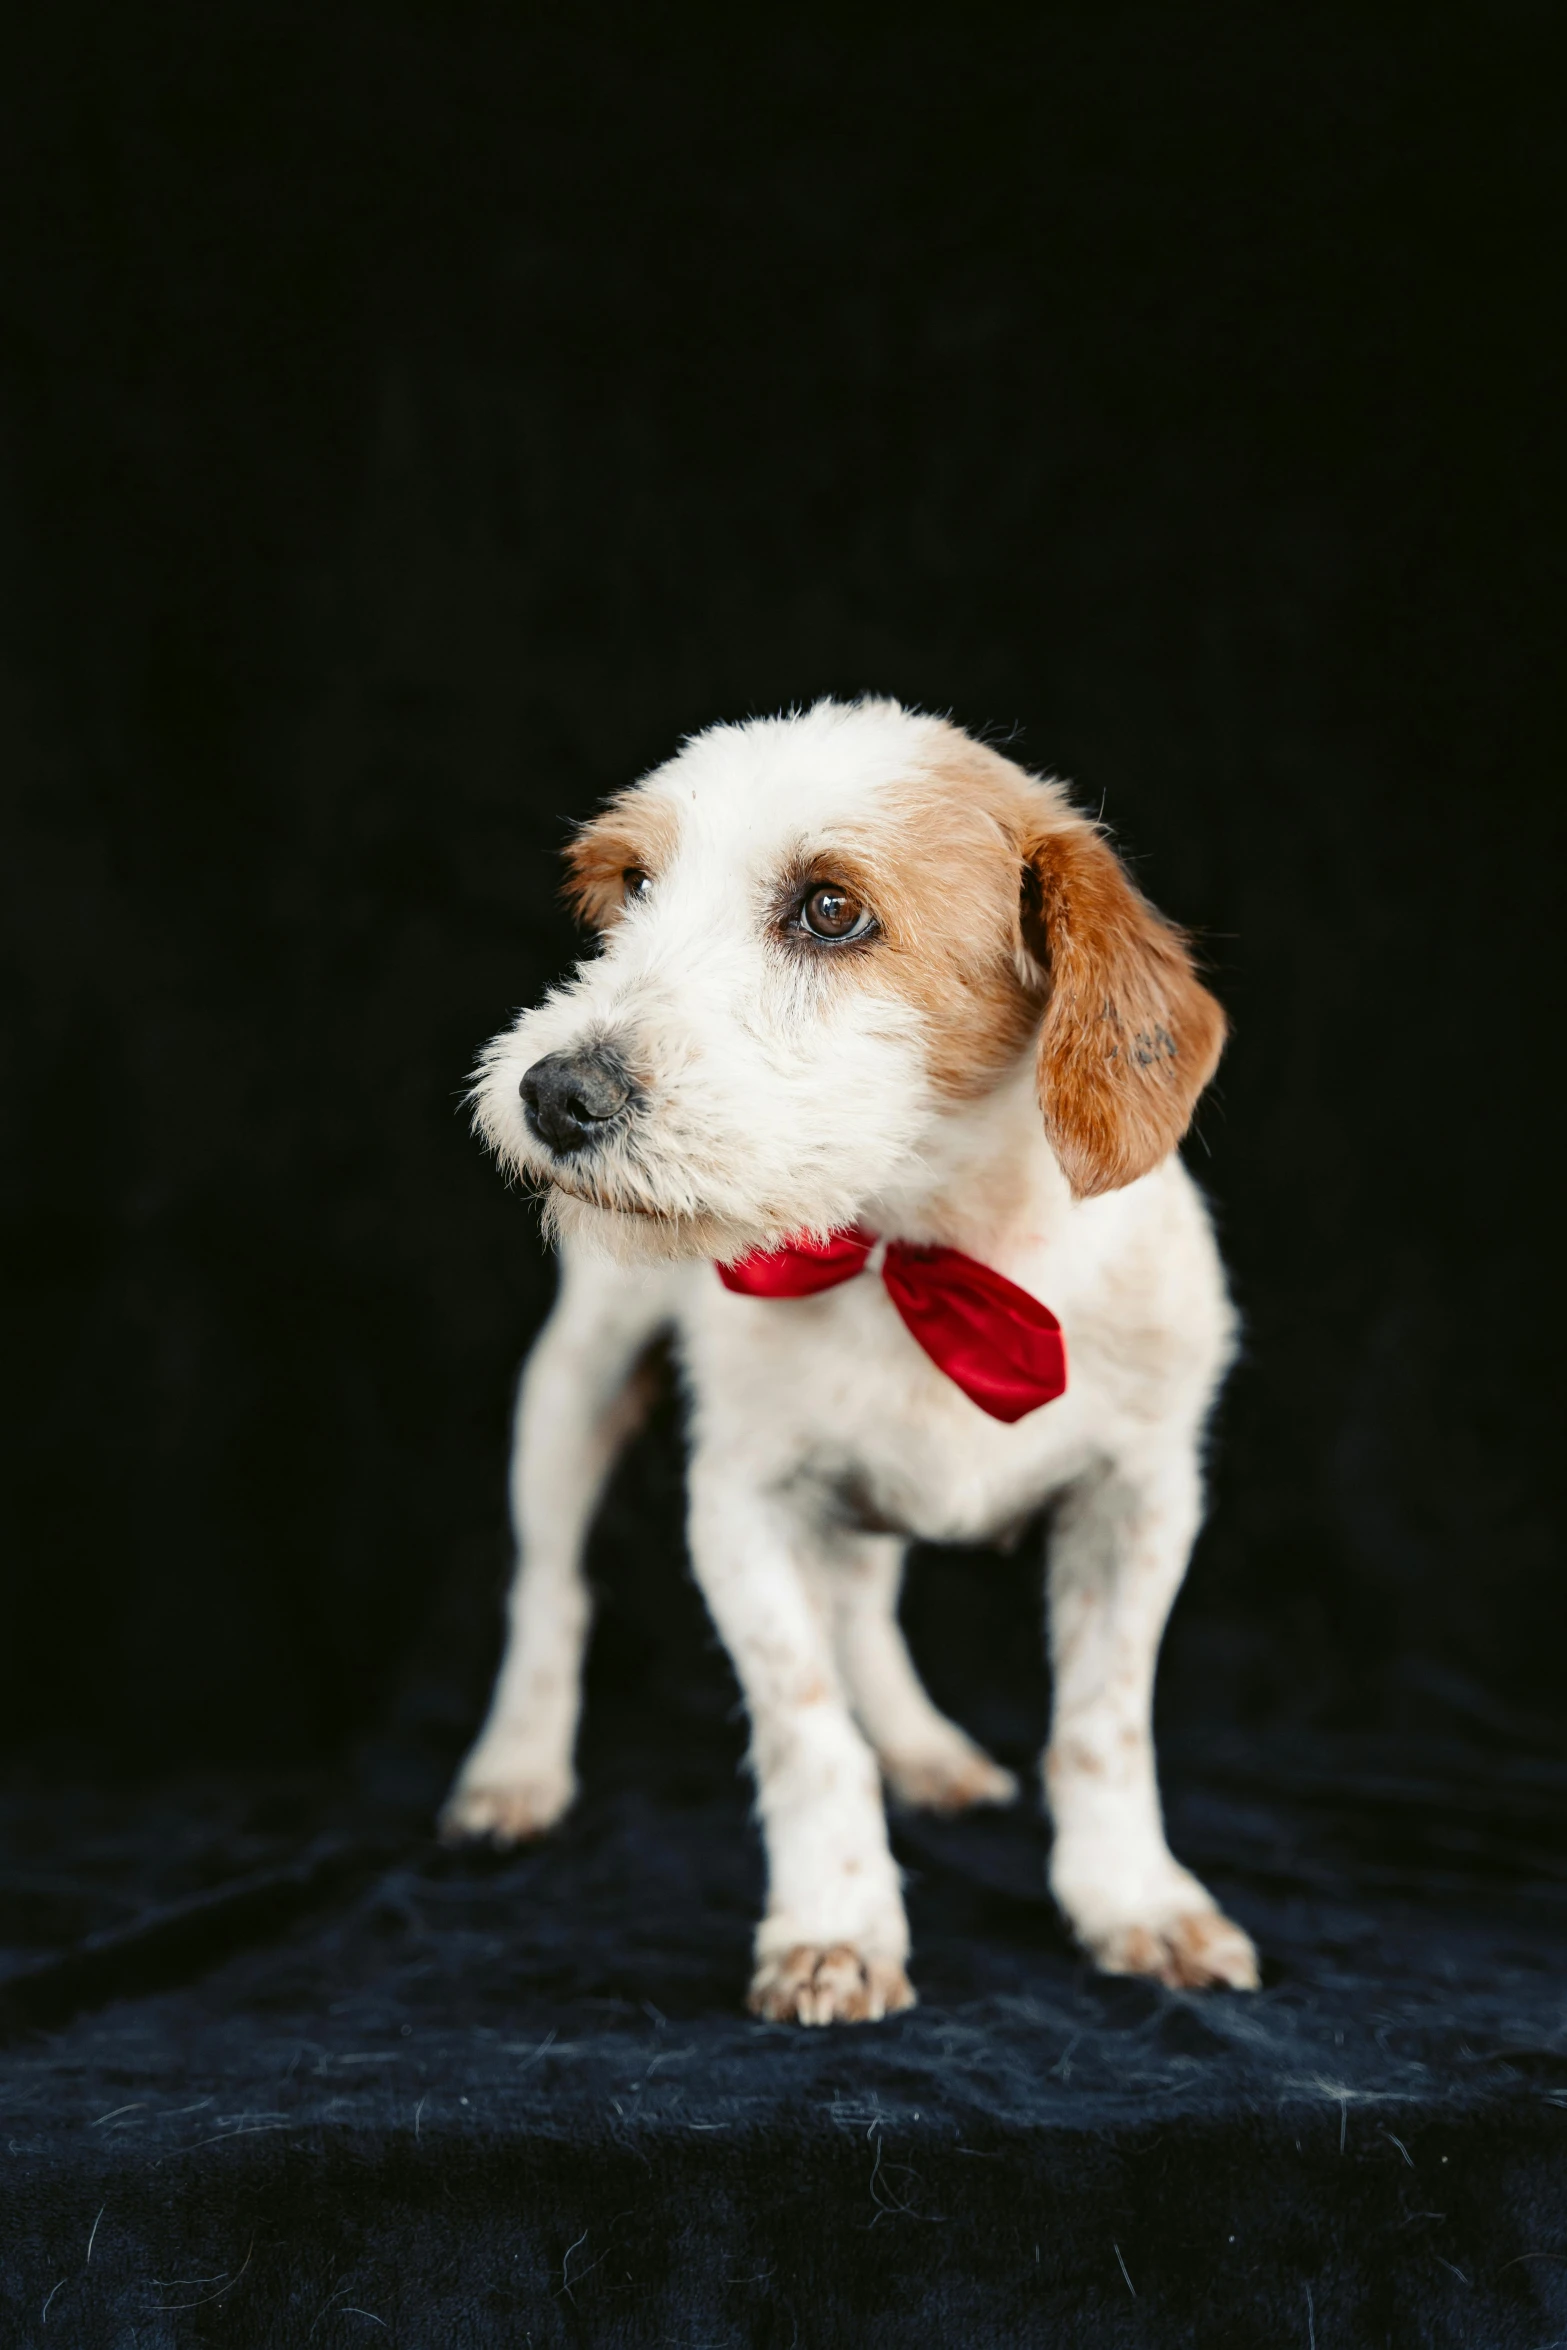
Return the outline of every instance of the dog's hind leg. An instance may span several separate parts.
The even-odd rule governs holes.
[[[576,1792],[573,1756],[580,1710],[582,1665],[591,1611],[582,1558],[587,1534],[614,1461],[643,1415],[646,1399],[635,1373],[652,1340],[672,1317],[672,1275],[566,1255],[556,1303],[523,1368],[515,1409],[510,1470],[510,1508],[518,1558],[508,1600],[508,1638],[487,1719],[442,1811],[441,1830],[448,1842],[485,1837],[502,1846],[545,1832],[564,1814]]]
[[[852,1535],[835,1547],[827,1570],[834,1613],[836,1654],[856,1717],[874,1749],[889,1792],[902,1803],[949,1813],[982,1804],[1010,1804],[1018,1794],[1017,1780],[935,1707],[919,1678],[898,1621],[897,1608],[904,1567],[904,1544],[898,1536]]]

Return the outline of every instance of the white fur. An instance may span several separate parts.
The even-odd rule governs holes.
[[[506,1165],[653,1212],[631,1214],[553,1193],[564,1263],[559,1297],[522,1380],[511,1492],[519,1555],[508,1648],[488,1720],[445,1814],[449,1832],[510,1837],[547,1829],[570,1802],[586,1603],[583,1539],[617,1446],[627,1374],[657,1331],[672,1330],[690,1394],[690,1545],[694,1571],[745,1691],[770,1880],[752,1994],[765,2010],[816,2022],[906,2003],[907,1921],[886,1834],[880,1779],[905,1799],[947,1805],[1009,1799],[1014,1783],[929,1703],[895,1621],[904,1538],[980,1541],[1057,1502],[1048,1568],[1055,1713],[1043,1772],[1056,1831],[1049,1880],[1073,1929],[1102,1965],[1183,1980],[1255,1981],[1251,1947],[1167,1850],[1157,1793],[1150,1716],[1157,1648],[1200,1521],[1203,1426],[1233,1348],[1233,1318],[1205,1207],[1177,1158],[1103,1198],[1075,1201],[1045,1138],[1027,1057],[976,1103],[944,1102],[927,1074],[921,1017],[866,961],[853,986],[826,985],[779,948],[764,916],[781,860],[867,821],[925,753],[933,724],[882,702],[709,731],[646,782],[678,815],[678,854],[593,959],[488,1050],[477,1100],[480,1126]],[[859,1220],[880,1234],[959,1246],[1051,1305],[1066,1330],[1072,1376],[1065,1396],[1008,1427],[984,1415],[914,1344],[873,1270],[813,1300],[758,1300],[726,1291],[710,1258]],[[542,1054],[612,1037],[628,1051],[644,1087],[644,1112],[614,1150],[560,1166],[526,1128],[517,1083]]]

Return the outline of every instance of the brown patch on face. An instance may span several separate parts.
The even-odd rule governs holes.
[[[935,1086],[950,1099],[972,1099],[988,1088],[1036,1031],[1039,1096],[1047,1134],[1076,1195],[1087,1197],[1117,1188],[1151,1170],[1177,1146],[1223,1049],[1226,1025],[1222,1009],[1196,978],[1186,940],[1142,896],[1097,827],[1073,810],[1059,785],[1036,779],[954,728],[940,726],[927,770],[900,787],[889,808],[890,824],[867,858],[867,895],[884,922],[886,963],[895,984],[926,1016]]]
[[[874,898],[889,899],[889,875],[855,836],[846,834],[840,842],[799,851],[774,893],[771,919],[774,932],[785,945],[812,957],[824,953],[824,963],[869,952],[884,934],[884,918],[869,935],[827,935],[809,930],[803,919],[807,903],[817,891],[830,888],[851,900],[856,912],[874,906]]]
[[[567,899],[577,916],[601,932],[610,929],[625,913],[625,876],[637,869],[656,879],[674,855],[678,820],[670,804],[637,786],[619,794],[601,814],[582,826],[565,849]]]
[[[919,767],[885,794],[876,820],[809,843],[785,878],[773,918],[781,940],[827,976],[834,964],[877,973],[922,1014],[934,1090],[951,1102],[979,1099],[1037,1038],[1038,1091],[1047,1134],[1074,1192],[1084,1198],[1120,1187],[1152,1169],[1178,1145],[1224,1045],[1224,1012],[1196,978],[1185,937],[1145,900],[1096,826],[1073,809],[1060,785],[1036,778],[951,725],[933,723]],[[626,872],[639,869],[658,881],[678,846],[678,812],[658,793],[636,785],[613,800],[567,847],[567,894],[577,913],[602,932],[624,917]],[[811,887],[834,882],[874,911],[873,935],[833,942],[801,940],[790,919]]]
[[[1021,865],[1016,833],[997,818],[996,805],[1038,789],[1005,761],[995,760],[999,780],[982,767],[934,770],[908,778],[886,794],[876,820],[814,846],[789,879],[791,898],[820,882],[832,881],[850,890],[874,911],[878,927],[873,937],[826,950],[825,961],[860,956],[923,1016],[932,1085],[948,1101],[972,1100],[984,1094],[1025,1047],[1038,1024],[1043,990],[1019,954],[1018,912]],[[979,763],[990,756],[951,729],[941,730]]]

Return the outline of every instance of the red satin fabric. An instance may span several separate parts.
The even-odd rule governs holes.
[[[732,1291],[760,1297],[795,1298],[817,1294],[851,1279],[863,1269],[874,1243],[873,1237],[854,1228],[833,1232],[824,1243],[801,1239],[769,1251],[757,1250],[730,1264],[720,1262],[716,1267],[720,1280]]]
[[[912,1336],[934,1362],[981,1410],[1011,1424],[1064,1393],[1067,1383],[1065,1341],[1056,1317],[1035,1298],[992,1268],[953,1248],[889,1242],[882,1269],[887,1292]],[[762,1298],[798,1298],[819,1294],[860,1274],[874,1244],[873,1236],[855,1228],[832,1233],[824,1243],[799,1240],[716,1267],[719,1277],[730,1290]]]

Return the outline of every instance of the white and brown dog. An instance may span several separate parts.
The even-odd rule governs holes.
[[[690,1395],[690,1558],[745,1695],[770,1884],[750,1998],[761,2015],[810,2023],[873,2018],[910,2004],[908,1929],[881,1794],[943,1809],[1012,1799],[1016,1783],[930,1702],[898,1631],[897,1602],[907,1540],[985,1541],[1052,1503],[1048,1582],[1054,1718],[1042,1776],[1055,1831],[1049,1883],[1073,1930],[1101,1967],[1181,1985],[1255,1985],[1253,1945],[1167,1849],[1150,1730],[1156,1653],[1202,1515],[1204,1426],[1234,1345],[1234,1319],[1205,1206],[1175,1152],[1222,1049],[1224,1022],[1177,933],[1141,896],[1099,831],[1062,792],[947,724],[878,700],[708,731],[608,806],[570,846],[571,892],[602,948],[485,1052],[476,1098],[478,1125],[506,1167],[542,1187],[563,1262],[558,1300],[521,1380],[511,1481],[518,1558],[507,1651],[489,1716],[443,1815],[447,1834],[510,1841],[546,1831],[570,1805],[588,1603],[581,1554],[606,1474],[637,1416],[635,1369],[655,1336],[672,1331]],[[1056,1400],[1002,1410],[947,1370],[894,1279],[894,1255],[906,1275],[934,1264],[1065,1335],[1071,1378]],[[737,1294],[714,1265],[835,1255],[850,1253],[816,1294]]]

